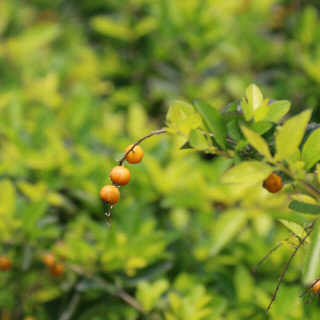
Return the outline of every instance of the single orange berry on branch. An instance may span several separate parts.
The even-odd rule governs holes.
[[[320,292],[320,279],[319,279],[312,288],[312,290],[315,294],[316,293]]]
[[[100,191],[100,199],[105,203],[107,203],[112,206],[113,205],[114,205],[119,201],[120,197],[120,192],[117,187],[116,187],[113,185],[106,185],[108,186],[104,186]]]
[[[139,163],[142,159],[144,155],[144,152],[142,148],[138,145],[134,147],[133,150],[128,153],[125,158],[128,163],[133,164]],[[126,148],[125,153],[126,153],[133,147],[133,143]]]
[[[124,186],[128,184],[130,180],[130,170],[123,166],[117,166],[113,168],[110,173],[110,178],[111,180],[114,184]]]
[[[282,181],[281,177],[274,173],[271,173],[268,178],[263,181],[263,187],[269,191],[271,193],[276,193],[280,191],[283,187]]]
[[[54,264],[55,262],[55,255],[53,253],[49,252],[48,252],[43,255],[42,260],[45,265],[50,266]]]
[[[63,264],[59,263],[54,263],[53,265],[49,266],[50,273],[54,276],[60,276],[64,273],[65,269]]]
[[[0,270],[3,271],[7,271],[11,269],[11,265],[12,265],[11,261],[8,256],[3,255],[1,256],[0,257]]]

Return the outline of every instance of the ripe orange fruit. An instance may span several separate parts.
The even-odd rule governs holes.
[[[52,266],[55,262],[55,255],[53,254],[54,253],[48,252],[44,254],[42,258],[43,263],[48,266]]]
[[[312,288],[313,292],[316,293],[320,291],[320,279]]]
[[[118,189],[115,186],[111,185],[106,185],[108,186],[104,186],[100,191],[100,199],[105,203],[112,205],[116,204],[119,201],[120,197],[120,193]]]
[[[117,166],[113,168],[110,173],[110,178],[111,180],[114,184],[123,186],[128,184],[130,179],[130,170],[123,166]]]
[[[283,187],[282,181],[281,177],[274,173],[271,173],[267,179],[263,181],[263,187],[269,191],[271,193],[276,193],[280,191]]]
[[[11,268],[11,260],[6,256],[2,255],[1,257],[0,255],[0,270],[5,271],[10,270]]]
[[[29,317],[24,318],[24,320],[36,320],[36,318],[31,316],[27,316]]]
[[[136,146],[135,146],[133,150],[126,156],[126,161],[131,164],[135,164],[140,162],[142,159],[144,155],[144,152],[142,148],[138,145]],[[131,149],[133,145],[131,144],[126,148],[125,152],[127,152]]]
[[[0,270],[5,271],[10,270],[11,268],[11,260],[6,256],[2,255],[1,257],[0,255]]]
[[[54,263],[53,265],[49,266],[50,273],[54,276],[59,276],[63,274],[65,270],[64,266],[60,263]]]

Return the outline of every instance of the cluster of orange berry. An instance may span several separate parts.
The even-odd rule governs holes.
[[[263,181],[263,187],[269,191],[271,193],[276,193],[280,191],[283,187],[282,181],[281,177],[274,173],[271,173],[267,179]]]
[[[11,261],[9,257],[5,255],[1,255],[0,258],[0,270],[2,271],[6,271],[10,270],[12,265]]]
[[[65,268],[63,264],[59,262],[56,261],[56,257],[52,252],[48,252],[44,254],[42,258],[43,263],[47,266],[52,276],[59,276],[63,274],[65,270]]]
[[[122,164],[113,168],[110,173],[110,178],[112,182],[112,185],[107,185],[103,187],[100,191],[100,198],[103,202],[108,204],[112,206],[116,204],[120,199],[120,195],[119,186],[124,186],[128,184],[130,179],[130,173],[129,169]],[[125,153],[125,159],[128,163],[133,164],[139,163],[142,160],[144,153],[141,147],[137,144],[133,149],[133,145],[131,145],[126,148]]]

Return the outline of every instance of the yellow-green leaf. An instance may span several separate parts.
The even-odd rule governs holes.
[[[277,134],[276,137],[276,146],[277,152],[275,158],[278,161],[286,159],[292,155],[296,152],[303,138],[306,128],[311,116],[312,111],[308,109],[293,117],[286,121],[283,126]]]
[[[241,129],[243,133],[249,142],[261,155],[265,156],[268,160],[272,159],[272,158],[268,145],[264,139],[259,135],[257,133],[246,127],[242,126]]]

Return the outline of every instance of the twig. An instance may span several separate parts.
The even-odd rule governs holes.
[[[157,135],[162,134],[167,132],[166,129],[161,129],[159,130],[153,131],[147,135],[141,138],[131,146],[131,148],[123,154],[123,156],[119,161],[119,166],[123,165],[124,162],[127,156],[131,151],[134,152],[133,149],[142,142],[147,139],[155,135]],[[107,223],[110,229],[111,227],[111,214],[112,208],[115,206],[110,206],[108,210],[105,214],[107,217]],[[120,186],[116,186],[119,188],[120,188]],[[114,182],[113,185],[115,185]]]
[[[255,274],[255,273],[261,264],[263,264],[266,259],[274,252],[280,247],[283,245],[283,242],[281,242],[277,245],[266,254],[251,271],[251,275]],[[307,226],[309,227],[304,228],[304,232],[305,231],[311,228],[311,226]],[[296,234],[292,233],[290,233],[290,236],[295,235],[293,236],[297,236]],[[289,237],[282,241],[288,241],[290,239]]]
[[[261,264],[263,264],[266,259],[275,251],[284,244],[283,243],[282,241],[281,243],[280,243],[268,252],[263,258],[251,271],[251,275],[255,274],[256,271]],[[288,238],[283,241],[287,241],[290,239]]]
[[[274,300],[275,300],[279,289],[282,282],[290,264],[300,247],[301,247],[313,230],[313,228],[312,228],[316,220],[316,219],[312,222],[311,229],[307,234],[301,241],[295,249],[291,255],[289,259],[282,272],[280,277],[276,288],[272,296],[271,300],[267,309],[266,312],[267,314],[270,309]]]
[[[305,289],[306,290],[302,292],[299,297],[301,297],[305,294],[312,288],[320,281],[320,278],[317,278],[314,282]]]
[[[311,298],[307,300],[304,304],[306,305],[312,302],[315,297],[320,293],[318,292],[316,292],[312,294]]]
[[[136,142],[134,143],[130,149],[126,152],[124,154],[122,158],[119,162],[119,166],[121,166],[125,160],[126,156],[138,145],[143,141],[149,138],[154,135],[157,135],[162,134],[167,132],[166,129],[161,129],[159,130],[153,131],[147,135],[141,138]]]
[[[119,297],[127,303],[139,311],[143,313],[147,313],[144,309],[136,299],[131,296],[126,292],[124,290],[117,287],[113,284],[109,283],[106,281],[85,271],[85,270],[80,267],[76,265],[71,264],[70,263],[69,268],[78,274],[92,280],[98,284],[102,288],[110,294]]]

